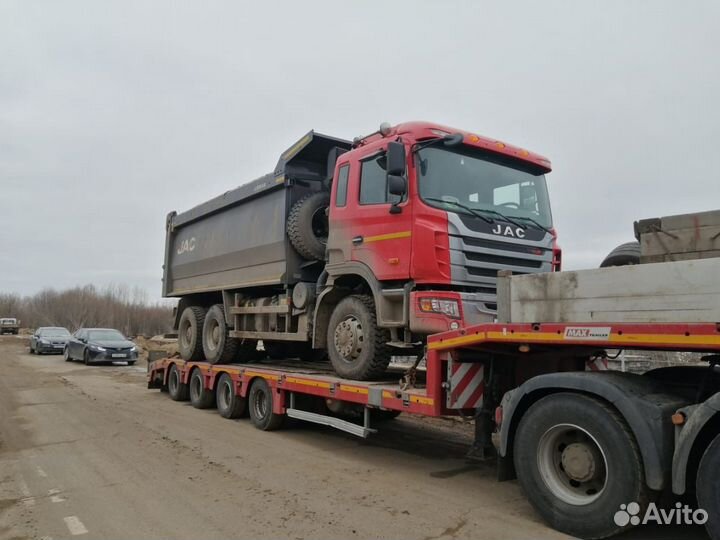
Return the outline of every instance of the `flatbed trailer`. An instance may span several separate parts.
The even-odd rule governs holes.
[[[220,414],[231,419],[248,415],[255,426],[266,431],[280,428],[287,417],[331,426],[364,438],[375,433],[374,423],[404,413],[431,416],[463,416],[475,419],[475,438],[467,457],[479,459],[497,458],[499,480],[517,478],[536,509],[556,529],[585,538],[608,537],[636,523],[628,520],[647,511],[664,493],[680,497],[697,492],[703,512],[689,515],[706,524],[713,538],[718,538],[718,495],[714,468],[720,464],[720,323],[689,324],[595,323],[482,324],[434,335],[428,339],[425,369],[403,367],[378,381],[356,381],[339,378],[327,364],[287,360],[237,364],[213,364],[187,361],[174,357],[152,361],[148,368],[148,387],[166,389],[174,400],[190,400],[196,408],[217,407]],[[607,351],[625,349],[701,352],[709,365],[662,368],[642,375],[589,370]],[[638,512],[623,514],[628,505]],[[534,426],[546,426],[540,434]]]

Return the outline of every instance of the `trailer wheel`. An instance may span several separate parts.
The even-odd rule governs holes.
[[[649,503],[649,492],[644,479],[644,470],[637,445],[631,432],[621,417],[611,408],[599,400],[581,394],[557,393],[540,399],[524,414],[515,434],[514,449],[514,462],[519,482],[533,506],[551,526],[562,532],[582,538],[605,538],[622,530],[623,526],[615,522],[614,517],[622,504],[637,503],[643,512]]]
[[[622,244],[613,249],[605,258],[600,265],[601,268],[615,266],[635,265],[640,264],[640,256],[641,254],[639,242],[634,241]]]
[[[174,363],[170,368],[168,375],[168,393],[171,399],[175,401],[187,401],[189,397],[188,385],[182,383],[180,372],[176,365]]]
[[[270,431],[279,429],[282,425],[285,419],[285,415],[277,414],[273,412],[273,393],[267,382],[262,378],[257,378],[252,384],[249,391],[248,404],[250,418],[254,426],[263,431]]]
[[[707,513],[708,519],[705,525],[709,535],[712,539],[716,540],[720,538],[720,491],[717,490],[716,476],[719,469],[720,471],[720,436],[717,436],[708,447],[702,457],[699,465],[696,482],[696,492],[699,509],[703,509]]]
[[[330,194],[324,191],[310,194],[296,202],[291,209],[287,221],[287,234],[293,246],[302,257],[309,260],[324,260],[329,229],[327,211],[330,201]]]
[[[196,368],[191,372],[189,384],[189,398],[192,406],[198,409],[205,409],[209,408],[215,404],[215,396],[212,390],[205,387],[205,382],[204,377],[200,369]]]
[[[196,361],[201,360],[203,355],[202,338],[202,331],[206,314],[206,309],[198,306],[188,306],[182,313],[179,321],[178,330],[178,347],[181,357],[187,361]]]
[[[242,417],[247,412],[247,399],[236,394],[234,384],[230,375],[223,373],[217,382],[215,395],[217,408],[220,415],[225,418],[230,419],[234,419]]]
[[[332,366],[337,374],[346,379],[365,380],[376,379],[384,374],[390,361],[392,351],[386,344],[390,339],[388,330],[378,328],[373,298],[366,295],[352,295],[341,300],[334,309],[330,318],[327,335],[327,348]]]
[[[225,318],[224,307],[219,304],[215,304],[208,310],[204,320],[202,334],[202,347],[206,360],[212,364],[232,362],[237,355],[239,344],[239,340],[228,336],[229,329]]]

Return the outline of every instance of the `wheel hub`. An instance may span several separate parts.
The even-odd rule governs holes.
[[[605,489],[608,479],[608,464],[603,451],[595,438],[583,428],[572,424],[558,424],[548,429],[542,436],[537,447],[538,469],[546,485],[554,496],[567,503],[576,506],[583,506],[591,503],[599,497]]]
[[[594,478],[596,471],[596,465],[597,459],[591,448],[584,444],[580,443],[572,443],[563,450],[561,456],[561,461],[563,469],[571,479],[580,482],[586,482]]]
[[[356,359],[362,351],[364,336],[361,323],[354,316],[350,316],[338,324],[335,330],[334,337],[334,343],[337,351],[344,360],[350,362]]]

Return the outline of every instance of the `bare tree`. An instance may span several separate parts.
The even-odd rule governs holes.
[[[109,285],[101,291],[90,285],[59,291],[52,289],[45,289],[32,296],[24,297],[14,294],[0,293],[0,316],[20,318],[24,327],[34,328],[40,326],[63,326],[73,330],[83,327],[114,327],[129,335],[152,335],[168,332],[172,326],[172,305],[165,303],[152,303],[148,301],[147,293],[138,287],[131,289],[124,285]]]

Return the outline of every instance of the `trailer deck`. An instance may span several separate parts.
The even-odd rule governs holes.
[[[523,324],[490,323],[477,325],[431,336],[428,341],[425,369],[389,371],[382,381],[356,381],[344,379],[334,374],[328,364],[286,360],[236,364],[215,364],[187,361],[177,357],[163,358],[150,363],[148,367],[149,387],[167,387],[170,367],[175,366],[179,372],[181,383],[187,385],[195,368],[202,374],[205,388],[212,392],[220,375],[226,373],[232,378],[237,396],[245,397],[254,379],[262,377],[274,391],[273,412],[298,417],[306,416],[294,410],[294,395],[307,395],[377,409],[430,416],[472,415],[483,403],[485,387],[485,366],[483,352],[543,366],[545,371],[587,369],[577,358],[602,356],[606,349],[633,349],[706,352],[720,352],[720,323],[688,324],[644,324],[632,323],[557,324],[553,323]],[[347,425],[331,425],[366,437],[372,432],[367,424],[359,431]],[[314,416],[303,418],[312,422],[321,420]],[[528,374],[537,374],[536,370],[529,369]]]

